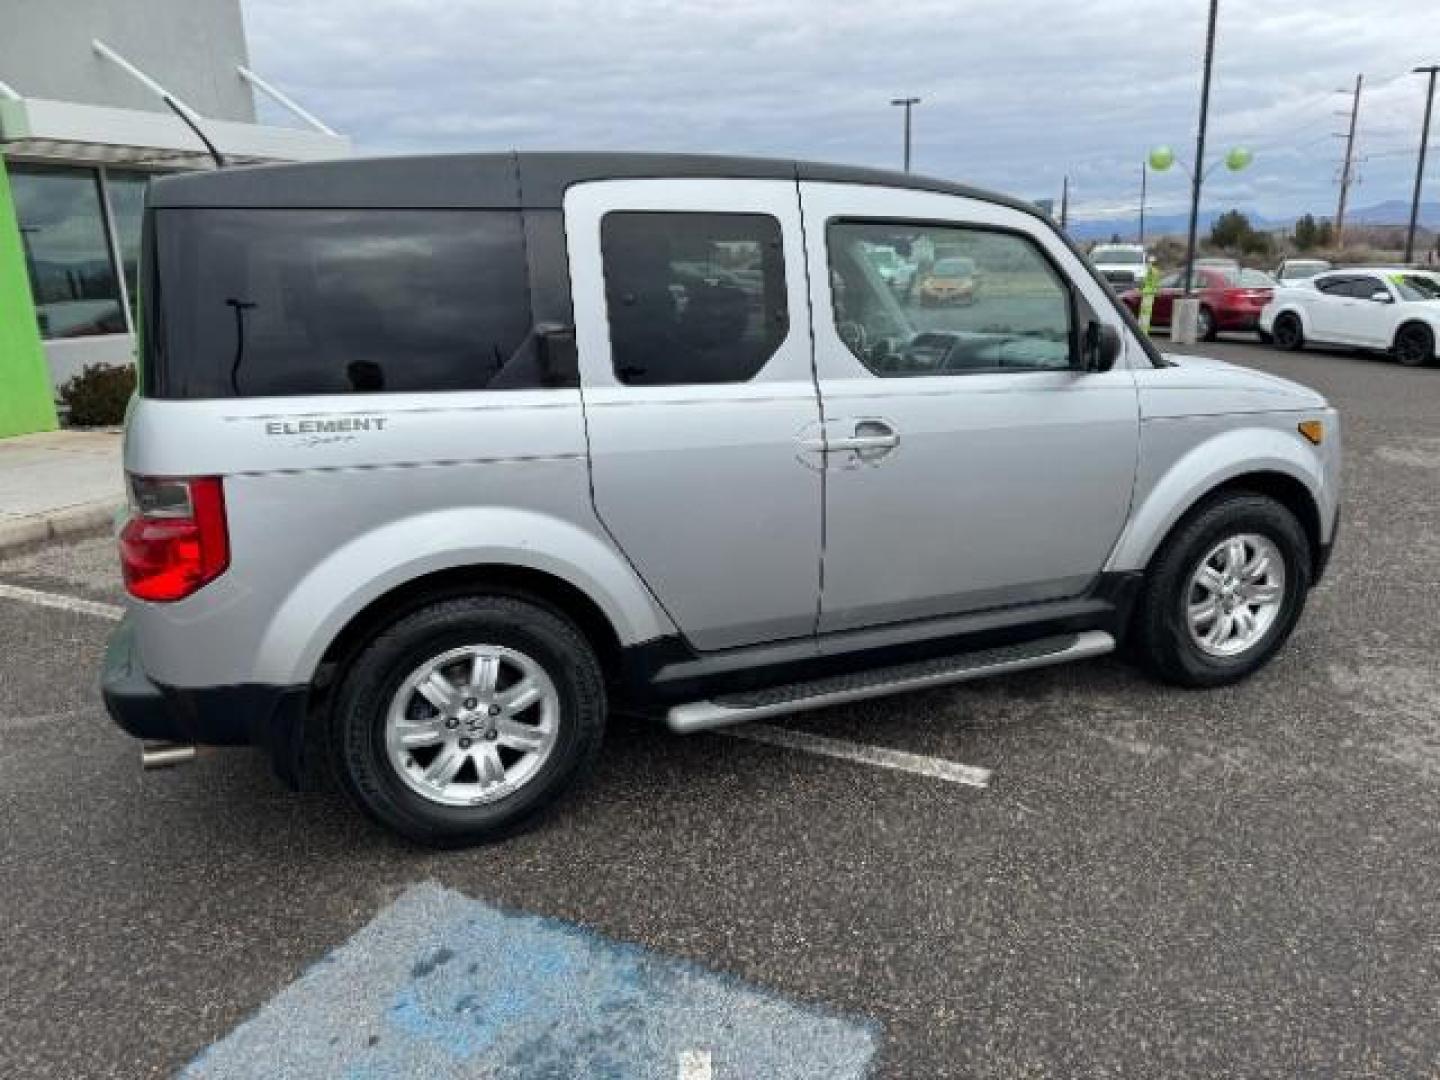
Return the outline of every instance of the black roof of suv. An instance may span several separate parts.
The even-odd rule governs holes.
[[[354,158],[309,163],[239,167],[159,178],[152,186],[148,204],[156,207],[355,208],[403,206],[407,208],[560,208],[566,188],[575,183],[605,179],[673,178],[737,178],[807,180],[879,185],[959,195],[1001,204],[1041,217],[1045,216],[1033,204],[969,186],[916,175],[876,169],[781,159],[685,154],[515,152]]]

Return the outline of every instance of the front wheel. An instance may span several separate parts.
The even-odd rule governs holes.
[[[602,676],[594,652],[574,625],[550,608],[510,596],[472,596],[435,602],[403,617],[381,632],[349,667],[341,681],[332,715],[330,745],[341,784],[366,814],[409,839],[439,847],[457,847],[499,838],[519,829],[581,778],[596,760],[604,725],[605,701]]]
[[[1400,328],[1396,336],[1393,351],[1396,359],[1403,365],[1415,367],[1428,365],[1435,362],[1435,339],[1429,327],[1423,324],[1413,323]]]
[[[1302,612],[1310,584],[1311,553],[1308,538],[1292,512],[1272,499],[1258,494],[1235,493],[1218,498],[1190,515],[1166,541],[1149,570],[1136,617],[1137,653],[1145,667],[1164,681],[1188,687],[1213,687],[1240,681],[1262,667],[1284,644]]]

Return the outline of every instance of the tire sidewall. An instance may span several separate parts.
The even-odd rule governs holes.
[[[441,846],[471,843],[508,834],[558,796],[592,761],[603,725],[604,700],[593,656],[576,656],[579,633],[548,611],[519,601],[478,599],[443,602],[402,619],[361,654],[343,681],[332,719],[332,740],[342,781],[369,814],[410,838]],[[391,701],[405,679],[423,663],[451,649],[477,645],[504,646],[526,654],[543,667],[560,697],[557,741],[540,769],[517,791],[493,803],[450,807],[428,800],[407,785],[390,762],[385,740],[386,718]]]
[[[1426,366],[1434,362],[1434,339],[1433,332],[1428,327],[1413,324],[1402,328],[1397,339],[1397,346],[1395,350],[1395,357],[1402,365],[1410,367],[1421,367]],[[1403,340],[1406,335],[1416,333],[1423,334],[1422,340],[1426,346],[1415,359],[1408,359],[1399,347],[1399,342]]]
[[[1214,313],[1208,307],[1200,306],[1197,317],[1197,337],[1204,341],[1213,341],[1217,332]]]
[[[1297,351],[1303,343],[1303,334],[1298,317],[1286,312],[1277,319],[1272,331],[1276,344],[1285,351]],[[1293,328],[1293,333],[1281,333],[1279,329],[1282,325]]]
[[[1301,615],[1309,589],[1311,557],[1309,542],[1295,517],[1278,504],[1262,496],[1239,496],[1216,503],[1202,512],[1174,538],[1179,542],[1174,556],[1163,561],[1155,584],[1155,602],[1160,605],[1157,647],[1163,668],[1182,682],[1196,686],[1222,685],[1243,679],[1265,665],[1286,642]],[[1285,562],[1285,591],[1281,612],[1259,642],[1236,657],[1216,657],[1203,652],[1190,634],[1187,612],[1190,582],[1199,561],[1225,538],[1245,533],[1261,534],[1275,544]]]

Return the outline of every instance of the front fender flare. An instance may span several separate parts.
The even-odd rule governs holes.
[[[1298,481],[1309,494],[1324,532],[1333,517],[1325,492],[1323,465],[1296,436],[1274,428],[1248,427],[1224,431],[1202,440],[1177,459],[1151,486],[1133,510],[1105,569],[1116,571],[1143,571],[1175,524],[1210,492],[1248,475],[1276,472]]]
[[[606,616],[623,645],[677,632],[622,554],[603,539],[569,521],[525,509],[459,508],[431,512],[387,523],[358,536],[326,557],[298,582],[265,629],[256,655],[256,680],[288,686],[310,682],[325,651],[351,619],[372,602],[414,580],[435,572],[471,566],[498,565],[540,571],[565,581],[589,597]]]

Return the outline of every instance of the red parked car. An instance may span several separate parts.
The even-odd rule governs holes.
[[[1258,330],[1259,313],[1272,298],[1276,283],[1270,276],[1260,271],[1235,267],[1197,266],[1194,271],[1194,289],[1201,302],[1197,332],[1200,340],[1212,340],[1217,332]],[[1178,271],[1162,279],[1155,299],[1151,327],[1165,328],[1170,326],[1174,301],[1183,295],[1183,273]],[[1141,302],[1141,290],[1133,288],[1120,293],[1121,300],[1138,316]]]

